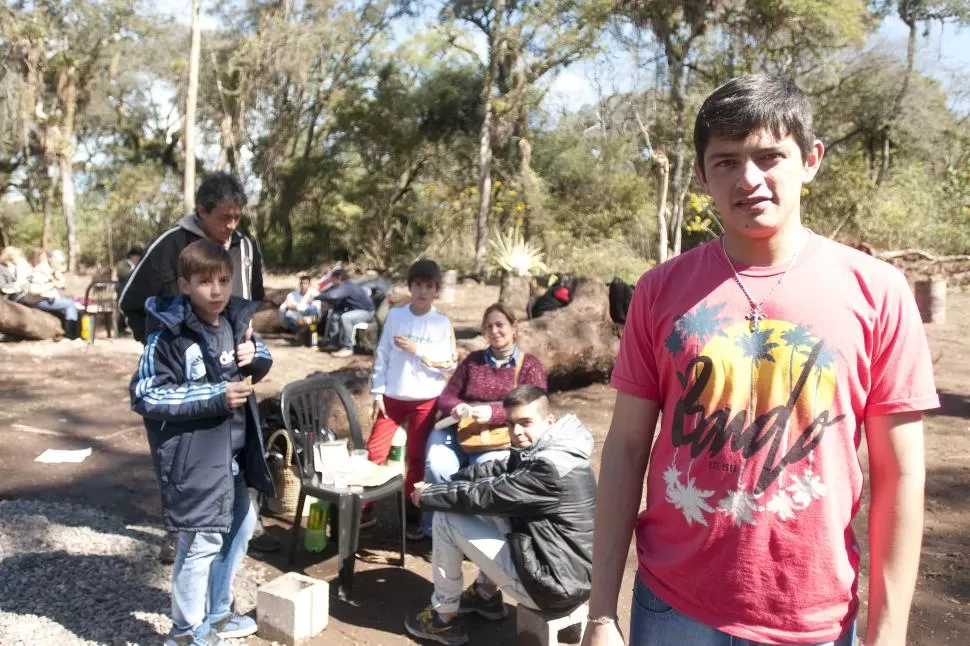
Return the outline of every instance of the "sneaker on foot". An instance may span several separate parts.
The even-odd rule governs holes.
[[[408,541],[421,541],[428,537],[427,536],[424,531],[422,524],[419,523],[407,524],[405,534]]]
[[[461,646],[469,642],[469,637],[461,620],[457,617],[448,622],[442,621],[433,607],[429,605],[419,612],[407,615],[405,621],[405,627],[408,633],[415,637],[438,642],[447,646]]]
[[[508,612],[500,589],[491,598],[486,599],[477,591],[477,584],[473,583],[462,594],[460,598],[460,605],[458,611],[459,615],[476,614],[488,620],[495,621],[501,620],[507,617]]]
[[[212,627],[219,637],[225,639],[246,637],[257,633],[257,623],[252,617],[245,615],[238,615],[233,613],[222,619],[212,623]]]
[[[210,628],[202,633],[197,633],[189,632],[173,634],[166,642],[164,646],[226,646],[226,644],[215,631]]]
[[[267,532],[264,532],[259,535],[252,538],[249,543],[249,548],[258,552],[274,552],[281,549],[281,544],[279,540]]]
[[[332,358],[347,358],[353,356],[354,353],[352,349],[343,348],[331,354]]]
[[[169,565],[174,563],[176,558],[178,539],[178,534],[173,532],[168,532],[164,538],[159,553],[159,560],[161,563]]]

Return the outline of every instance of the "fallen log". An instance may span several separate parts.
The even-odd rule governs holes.
[[[7,299],[0,299],[0,333],[7,334],[27,339],[38,340],[60,340],[63,335],[63,328],[59,319],[55,316],[46,312],[17,303]]]
[[[619,328],[609,317],[608,287],[599,279],[582,277],[577,279],[570,303],[565,307],[550,312],[537,319],[526,321],[519,325],[519,344],[523,351],[535,355],[542,363],[548,376],[550,388],[556,390],[576,387],[597,381],[608,379],[612,371],[619,345]]]

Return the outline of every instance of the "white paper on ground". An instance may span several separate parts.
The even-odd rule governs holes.
[[[65,450],[47,449],[35,459],[36,462],[47,463],[81,463],[93,453],[91,447],[81,450]]]

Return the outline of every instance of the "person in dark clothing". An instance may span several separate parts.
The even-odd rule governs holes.
[[[145,306],[149,316],[145,349],[129,389],[133,410],[143,417],[156,473],[162,489],[163,516],[166,530],[178,533],[178,548],[172,575],[172,634],[165,646],[216,646],[224,638],[249,636],[257,631],[254,619],[234,613],[232,605],[232,581],[241,564],[257,520],[247,486],[273,496],[274,488],[264,454],[253,384],[267,375],[273,361],[265,345],[253,334],[251,321],[258,304],[231,296],[232,261],[226,249],[211,240],[199,240],[186,247],[180,255],[178,284],[182,295],[170,299],[150,297]]]
[[[575,415],[554,419],[545,391],[529,383],[513,389],[503,401],[514,449],[507,461],[490,461],[457,472],[450,483],[416,485],[411,500],[425,510],[434,511],[432,566],[435,586],[430,605],[406,618],[405,629],[413,636],[449,645],[466,644],[470,640],[459,615],[476,614],[490,620],[500,620],[507,614],[502,595],[503,589],[525,607],[543,611],[569,611],[585,601],[591,590],[592,546],[596,482],[589,460],[593,446],[592,435]],[[476,582],[462,592],[462,560],[466,557],[481,568]]]
[[[236,178],[227,173],[216,173],[204,179],[196,194],[196,211],[181,218],[178,223],[157,237],[148,248],[143,258],[133,270],[119,296],[119,308],[124,314],[135,338],[144,342],[145,332],[145,301],[152,296],[173,296],[177,294],[177,260],[183,248],[196,240],[207,238],[224,246],[229,252],[233,263],[232,292],[234,296],[259,302],[264,296],[261,253],[255,241],[237,229],[247,199],[242,186]]]
[[[133,246],[128,251],[125,258],[119,261],[115,266],[115,271],[117,278],[117,289],[119,294],[124,288],[128,280],[144,253],[144,249],[139,246]],[[119,332],[124,332],[127,327],[127,321],[122,311],[118,310],[115,314],[118,320],[118,326]]]
[[[353,356],[354,328],[358,323],[368,323],[373,321],[375,313],[374,301],[365,289],[350,281],[346,270],[338,268],[331,275],[333,286],[320,294],[318,298],[329,305],[326,339],[326,344],[341,348],[331,355],[338,358]]]
[[[214,173],[205,179],[196,191],[196,211],[181,218],[178,223],[157,237],[131,272],[119,297],[119,306],[135,339],[144,343],[146,318],[145,303],[149,297],[171,297],[178,294],[178,258],[183,249],[196,240],[208,239],[226,247],[232,260],[232,296],[259,302],[264,296],[261,253],[255,241],[237,230],[243,209],[247,203],[245,192],[239,181],[229,173]],[[280,549],[279,541],[264,531],[260,522],[249,546],[258,551],[274,551]],[[163,545],[159,555],[162,562],[170,563],[174,561],[175,537],[171,534]],[[253,504],[259,510],[258,496],[253,494]]]

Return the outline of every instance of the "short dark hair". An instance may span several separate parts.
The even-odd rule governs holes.
[[[310,281],[312,280],[310,275],[308,274],[300,274],[298,278],[299,282],[306,281]]]
[[[540,400],[544,400],[544,407],[551,411],[547,392],[543,389],[532,384],[522,384],[514,389],[506,395],[502,402],[503,408],[507,410],[520,406],[526,406]]]
[[[440,267],[435,261],[428,259],[420,259],[411,265],[408,271],[407,278],[407,284],[409,289],[413,283],[419,280],[425,280],[432,281],[440,291],[442,280],[442,273]]]
[[[760,129],[767,129],[778,139],[791,135],[801,150],[803,161],[807,160],[814,141],[812,110],[806,95],[790,78],[763,74],[754,74],[736,77],[721,85],[704,101],[695,120],[694,141],[696,161],[704,173],[704,154],[711,138],[716,137],[739,140]]]
[[[241,208],[246,206],[247,198],[242,184],[231,174],[224,172],[218,172],[207,176],[197,190],[195,200],[197,207],[201,207],[207,213],[211,212],[220,204],[227,203]]]
[[[331,278],[336,280],[345,281],[349,279],[349,274],[345,269],[341,268],[335,268],[331,274]]]
[[[139,246],[133,246],[126,252],[126,258],[131,256],[136,255],[140,257],[144,255],[144,249]]]
[[[207,239],[200,239],[186,246],[179,255],[178,262],[179,277],[189,282],[192,276],[199,275],[210,276],[222,272],[232,276],[233,270],[232,260],[228,251],[222,245]]]

